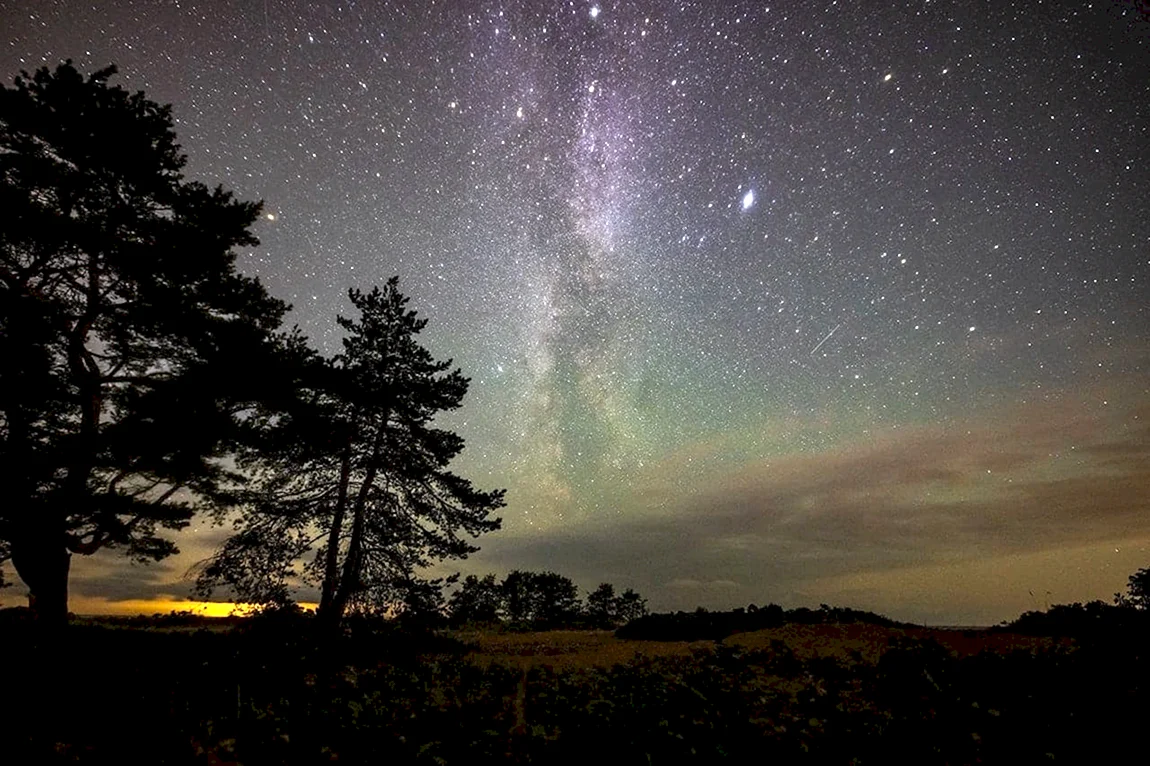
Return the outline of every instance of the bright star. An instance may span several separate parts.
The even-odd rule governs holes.
[[[595,5],[590,10],[590,15],[592,19],[597,18],[601,10],[599,6]]]

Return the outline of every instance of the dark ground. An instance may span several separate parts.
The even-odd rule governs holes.
[[[552,764],[724,762],[926,764],[1119,762],[1124,748],[1141,746],[1141,728],[1150,704],[1146,633],[1139,624],[1108,632],[1099,624],[1061,641],[989,632],[936,632],[876,626],[794,625],[697,643],[624,641],[603,632],[512,634],[493,631],[449,634],[401,630],[379,622],[354,624],[339,640],[319,640],[308,619],[268,617],[222,623],[175,617],[152,620],[77,621],[61,639],[44,640],[16,614],[0,615],[6,658],[0,707],[8,763],[53,762],[191,764],[393,763],[468,764],[495,762]]]

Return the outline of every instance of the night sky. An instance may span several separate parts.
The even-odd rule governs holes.
[[[482,552],[442,570],[475,573],[553,569],[588,589],[603,581],[638,589],[656,610],[761,604],[853,606],[935,624],[989,624],[1050,603],[1111,597],[1150,557],[1150,19],[1142,2],[665,2],[173,0],[77,2],[0,2],[0,76],[72,59],[83,72],[116,63],[118,84],[172,105],[189,176],[266,202],[257,247],[240,264],[295,307],[291,317],[326,354],[339,350],[336,314],[350,314],[347,287],[380,284],[393,274],[429,324],[423,338],[437,357],[452,357],[473,382],[463,409],[440,421],[468,439],[455,469],[485,488],[508,488],[503,530],[481,539]],[[108,554],[73,563],[73,610],[150,609],[151,600],[188,595],[184,572],[224,534],[206,523],[180,535],[181,557],[145,568]],[[2,603],[21,603],[21,586],[5,591]]]

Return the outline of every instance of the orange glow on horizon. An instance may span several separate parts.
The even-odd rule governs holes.
[[[259,609],[257,605],[246,603],[200,601],[171,597],[161,597],[152,599],[134,599],[115,601],[98,598],[75,598],[70,606],[70,612],[81,615],[144,616],[158,614],[168,614],[172,612],[188,612],[198,616],[211,617],[245,616]],[[319,604],[304,602],[298,605],[306,611],[314,611]]]

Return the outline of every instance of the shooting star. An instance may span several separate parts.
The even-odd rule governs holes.
[[[821,347],[842,325],[842,323],[839,323],[811,350],[810,355],[814,355]]]

